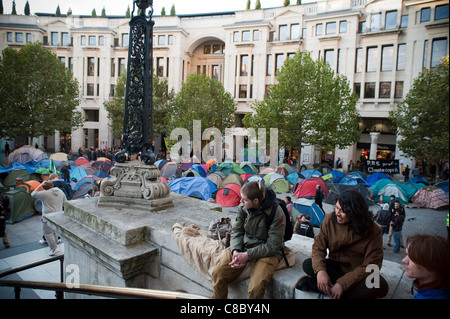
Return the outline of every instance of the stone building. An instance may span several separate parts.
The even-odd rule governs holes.
[[[449,1],[401,0],[329,0],[305,4],[265,9],[170,16],[166,17],[155,16],[153,65],[157,75],[168,79],[169,87],[178,92],[189,73],[203,73],[219,80],[234,97],[237,105],[236,116],[240,118],[251,110],[252,101],[263,99],[269,86],[276,83],[276,72],[290,56],[299,50],[309,50],[314,58],[327,60],[336,73],[345,75],[354,91],[359,95],[357,107],[362,119],[360,124],[361,136],[359,142],[343,150],[331,150],[327,153],[315,150],[314,146],[305,146],[300,160],[301,164],[316,164],[330,157],[343,159],[345,169],[350,160],[357,161],[363,156],[375,158],[399,159],[402,165],[414,167],[414,159],[404,157],[398,147],[399,136],[393,130],[387,114],[405,97],[418,73],[436,66],[443,57],[449,55]],[[113,140],[103,102],[113,96],[116,80],[126,67],[128,48],[129,19],[122,17],[93,18],[86,16],[56,17],[52,14],[38,13],[33,16],[0,15],[0,51],[7,46],[19,48],[29,42],[39,41],[53,50],[63,63],[73,71],[80,84],[81,102],[79,109],[87,120],[83,128],[70,132],[57,132],[51,137],[41,137],[39,143],[45,143],[48,150],[58,151],[62,141],[74,152],[80,148],[106,148],[118,143]],[[245,130],[237,128],[235,135],[245,134]],[[291,155],[296,156],[296,150],[291,150]],[[157,140],[156,147],[164,142]]]

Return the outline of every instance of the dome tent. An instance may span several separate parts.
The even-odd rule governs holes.
[[[211,197],[213,193],[217,191],[217,186],[210,180],[206,178],[202,177],[183,177],[172,180],[169,184],[170,191],[183,195],[198,198],[206,201]]]
[[[233,207],[239,205],[241,198],[240,192],[242,187],[238,185],[233,183],[229,183],[219,190],[216,194],[216,203],[224,207]]]

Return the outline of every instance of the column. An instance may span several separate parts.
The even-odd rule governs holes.
[[[377,156],[377,144],[378,138],[380,134],[381,133],[375,132],[371,132],[370,135],[371,139],[370,154],[370,160],[375,160]]]

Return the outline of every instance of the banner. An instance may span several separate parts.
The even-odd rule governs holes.
[[[399,161],[400,160],[366,160],[366,164],[367,172],[370,174],[377,173],[383,173],[391,175],[396,174],[400,174]]]

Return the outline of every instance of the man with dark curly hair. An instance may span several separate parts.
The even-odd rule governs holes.
[[[315,238],[312,248],[312,258],[304,260],[303,269],[307,275],[299,279],[295,288],[302,290],[311,290],[321,292],[334,299],[367,299],[384,297],[388,291],[388,285],[385,279],[373,270],[381,270],[383,258],[382,233],[381,229],[374,221],[372,212],[368,208],[368,204],[360,193],[356,191],[346,191],[338,195],[334,212],[326,215],[321,225],[319,234]]]

